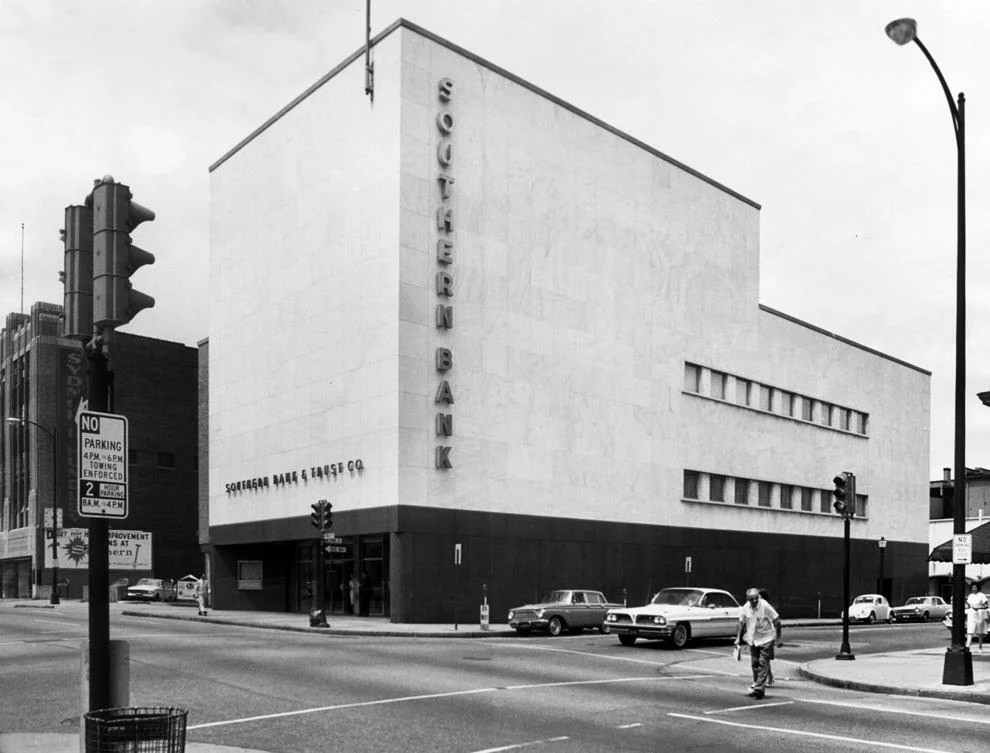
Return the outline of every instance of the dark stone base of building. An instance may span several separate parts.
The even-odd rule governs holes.
[[[572,587],[602,590],[610,601],[641,604],[662,587],[692,585],[726,588],[740,599],[750,585],[769,589],[771,601],[785,617],[838,617],[842,609],[843,539],[661,526],[398,506],[334,514],[335,551],[327,553],[324,571],[324,605],[329,615],[349,613],[391,617],[392,622],[475,624],[486,595],[492,623],[505,622],[508,609],[537,600],[547,590]],[[307,612],[314,605],[313,578],[316,533],[307,516],[211,528],[214,607],[225,609]],[[926,544],[888,541],[884,561],[884,590],[894,603],[927,592]],[[855,525],[851,548],[851,596],[878,591],[880,557],[876,540],[855,539]],[[352,600],[352,576],[359,581]]]

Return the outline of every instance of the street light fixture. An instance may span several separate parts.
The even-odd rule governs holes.
[[[914,19],[905,18],[893,21],[886,26],[886,34],[898,45],[905,45],[913,41],[921,50],[933,68],[946,97],[952,119],[957,148],[957,265],[956,288],[955,407],[953,534],[965,534],[966,510],[965,428],[965,400],[966,358],[965,354],[966,302],[965,268],[966,264],[965,206],[965,96],[960,92],[955,103],[942,73],[929,52],[917,36],[917,25]],[[973,685],[972,655],[964,643],[965,564],[954,564],[952,589],[953,599],[953,621],[951,644],[946,653],[943,671],[943,684]]]
[[[57,469],[57,442],[54,433],[44,426],[31,420],[14,417],[7,417],[7,422],[14,425],[24,425],[28,424],[34,426],[45,433],[51,439],[52,449],[52,523],[51,527],[52,539],[52,589],[50,599],[51,604],[56,605],[60,603],[58,591],[58,516],[57,483],[58,476]]]

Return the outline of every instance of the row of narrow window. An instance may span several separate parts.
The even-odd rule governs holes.
[[[832,490],[742,478],[690,470],[684,470],[683,497],[687,500],[709,501],[789,511],[834,514]],[[856,494],[854,517],[866,518],[867,496]]]
[[[685,391],[775,414],[865,436],[867,435],[868,417],[866,413],[712,369],[685,362],[684,387]]]

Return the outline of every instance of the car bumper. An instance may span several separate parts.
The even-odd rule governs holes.
[[[910,613],[896,613],[892,613],[892,618],[896,621],[922,621],[925,615],[912,612]]]
[[[510,628],[517,630],[528,630],[547,629],[548,623],[548,619],[538,618],[531,619],[513,619],[508,622]]]
[[[627,635],[647,639],[668,639],[671,634],[671,629],[669,625],[660,626],[634,625],[623,623],[613,623],[605,622],[604,625],[609,632],[619,635]]]

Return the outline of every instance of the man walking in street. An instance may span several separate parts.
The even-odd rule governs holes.
[[[757,588],[749,588],[746,593],[746,602],[740,609],[735,644],[739,647],[745,628],[746,640],[750,647],[751,663],[754,681],[748,696],[757,699],[763,699],[767,683],[770,659],[773,647],[782,645],[781,638],[781,624],[779,616],[771,605],[763,601]]]

